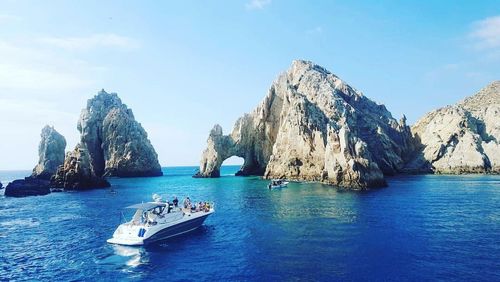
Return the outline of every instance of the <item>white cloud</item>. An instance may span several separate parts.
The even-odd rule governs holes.
[[[17,65],[0,64],[0,88],[15,89],[23,89],[38,90],[42,91],[47,90],[65,90],[83,87],[91,83],[90,82],[75,75],[68,73],[56,72],[48,70],[25,67]]]
[[[270,3],[271,5],[271,0],[251,0],[251,1],[245,4],[246,9],[251,10],[262,9],[269,5]]]
[[[99,89],[109,86],[113,66],[106,58],[113,55],[106,53],[104,58],[98,50],[105,48],[109,50],[129,50],[140,47],[136,40],[115,34],[105,34],[99,33],[82,37],[30,36],[15,36],[8,39],[0,37],[0,128],[3,136],[12,136],[12,138],[4,138],[0,144],[0,169],[31,169],[36,162],[40,129],[46,124],[54,125],[59,132],[65,136],[68,142],[67,150],[72,149],[78,140],[78,133],[76,129],[76,122],[81,109],[89,97]],[[2,20],[15,19],[7,17],[0,17],[0,27]],[[117,54],[118,59],[123,54]]]
[[[473,23],[473,30],[470,34],[470,37],[476,41],[474,45],[476,48],[483,49],[493,49],[500,48],[500,16],[493,16]]]
[[[37,153],[38,143],[40,139],[40,131],[45,124],[52,125],[67,139],[67,145],[66,150],[70,150],[74,147],[78,140],[78,136],[76,128],[76,122],[78,118],[79,110],[71,108],[67,111],[66,107],[49,102],[44,101],[43,95],[38,99],[24,97],[6,98],[0,97],[0,112],[3,116],[0,120],[0,126],[3,136],[11,136],[8,138],[3,138],[0,144],[0,153],[2,157],[0,160],[0,169],[31,169],[37,161]]]
[[[6,93],[24,91],[41,91],[50,93],[56,91],[69,91],[89,86],[92,82],[83,75],[80,70],[87,70],[91,67],[85,62],[62,56],[56,52],[41,48],[31,41],[19,41],[15,42],[0,42],[0,54],[2,54],[2,59],[0,62],[0,86],[1,94],[5,97]]]
[[[115,34],[94,34],[89,36],[83,37],[46,37],[39,39],[42,43],[57,47],[70,50],[88,50],[98,48],[108,48],[131,49],[135,49],[140,47],[140,43],[131,38]]]

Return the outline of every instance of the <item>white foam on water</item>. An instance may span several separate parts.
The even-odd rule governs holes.
[[[25,228],[28,227],[35,227],[40,225],[40,222],[33,218],[28,218],[30,219],[16,219],[8,221],[1,222],[0,225],[4,227],[15,227],[17,226]]]

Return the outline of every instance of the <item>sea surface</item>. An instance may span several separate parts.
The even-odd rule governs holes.
[[[276,281],[314,280],[329,281],[341,280],[404,281],[452,280],[457,281],[500,281],[500,176],[448,176],[436,175],[402,176],[389,179],[389,187],[366,192],[343,192],[328,186],[312,183],[291,183],[289,187],[270,191],[266,187],[268,182],[257,177],[235,177],[238,166],[227,166],[222,169],[223,177],[216,179],[192,179],[195,167],[164,167],[165,176],[153,178],[110,179],[114,193],[110,188],[81,192],[52,193],[48,195],[22,198],[6,198],[0,195],[0,280],[75,281],[114,281],[241,280]],[[195,200],[209,200],[215,202],[216,212],[208,218],[203,226],[192,233],[149,247],[124,247],[105,243],[119,223],[124,206],[150,200],[154,192],[169,198],[189,196]],[[29,171],[0,171],[0,180],[5,186],[8,181],[28,175]]]

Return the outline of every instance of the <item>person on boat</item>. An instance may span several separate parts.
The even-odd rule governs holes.
[[[184,201],[184,208],[186,209],[191,208],[191,202],[189,197],[187,197]]]
[[[178,207],[178,199],[175,195],[173,201],[174,207]]]
[[[196,208],[197,213],[199,211],[201,211],[205,209],[205,205],[204,203],[200,201],[198,204],[198,205]]]

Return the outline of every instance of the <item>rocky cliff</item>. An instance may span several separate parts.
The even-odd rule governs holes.
[[[39,195],[45,195],[50,193],[50,180],[56,172],[58,167],[63,164],[66,144],[66,139],[52,127],[46,126],[42,129],[41,136],[41,140],[38,148],[39,160],[33,171],[32,175],[23,179],[18,179],[9,183],[5,189],[5,196],[15,197],[19,197]]]
[[[82,110],[77,128],[81,134],[80,142],[74,150],[66,155],[64,165],[60,167],[52,183],[58,187],[77,189],[110,185],[102,178],[107,176],[126,177],[151,176],[161,176],[162,172],[156,153],[143,128],[135,119],[131,109],[126,106],[115,93],[108,93],[102,90],[93,98],[89,100],[86,108]]]
[[[412,128],[418,148],[418,155],[407,165],[408,171],[446,173],[483,173],[487,172],[500,173],[500,81],[495,81],[472,96],[454,105],[438,109],[429,113],[419,120]]]
[[[266,97],[251,114],[246,114],[238,120],[229,135],[223,135],[222,128],[217,124],[210,133],[207,148],[203,153],[199,171],[195,177],[219,177],[220,166],[225,159],[234,155],[244,158],[244,163],[238,174],[243,175],[253,174],[262,175],[267,178],[283,178],[301,180],[319,181],[352,189],[360,189],[385,185],[384,174],[394,174],[402,169],[412,147],[410,128],[405,123],[405,117],[399,122],[394,119],[384,106],[372,101],[333,74],[319,66],[307,61],[294,61],[291,67],[273,82]]]
[[[91,162],[90,157],[86,148],[80,147],[83,145],[78,144],[76,148],[66,154],[64,164],[58,168],[56,175],[53,177],[51,182],[52,186],[57,187],[64,188],[68,190],[80,190],[93,188],[108,187],[111,185],[103,176],[96,173]]]
[[[66,140],[62,135],[57,132],[54,128],[47,125],[42,129],[41,136],[41,140],[38,149],[39,160],[38,163],[33,170],[32,177],[42,179],[49,180],[56,172],[58,167],[63,164],[65,155]]]

